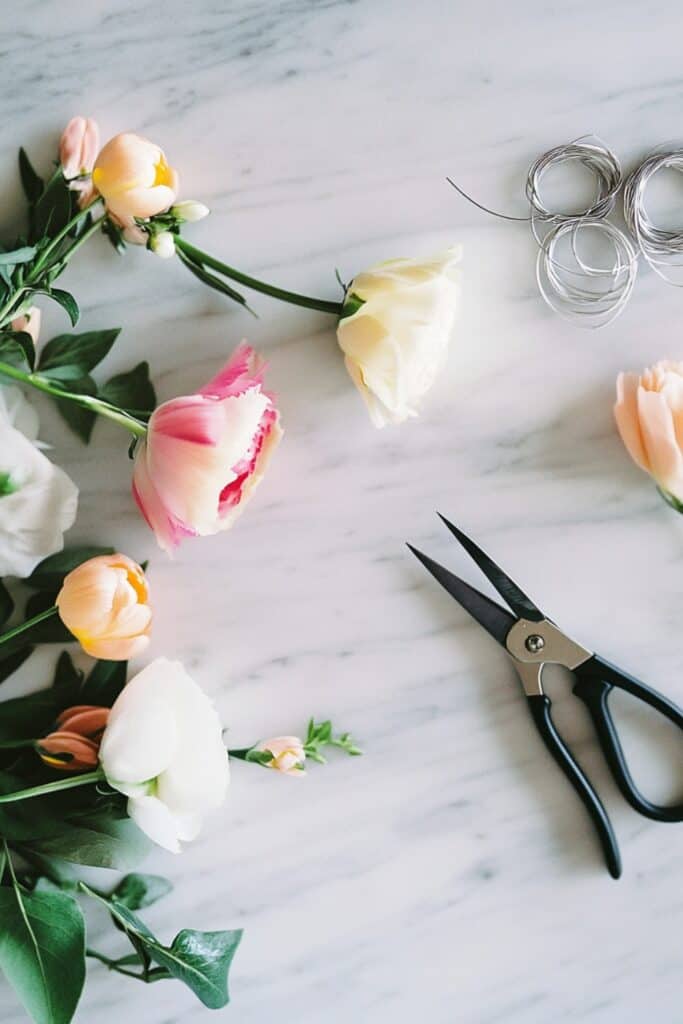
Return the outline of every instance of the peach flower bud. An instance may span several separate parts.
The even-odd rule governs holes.
[[[184,537],[213,535],[230,527],[242,510],[263,475],[270,456],[280,439],[279,415],[272,397],[263,387],[264,366],[249,346],[241,345],[218,374],[197,393],[172,399],[157,407],[150,418],[147,435],[138,445],[133,472],[133,497],[161,547],[169,553]]]
[[[199,221],[209,215],[210,211],[206,205],[198,201],[192,200],[187,200],[174,204],[170,211],[176,219],[183,222],[192,223]]]
[[[29,334],[35,346],[38,342],[42,316],[40,308],[32,305],[24,314],[17,317],[11,322],[11,329],[16,332],[21,332]]]
[[[78,205],[82,208],[90,203],[95,194],[90,176],[94,166],[95,158],[99,149],[99,131],[97,123],[93,119],[76,116],[68,123],[61,137],[59,149],[59,159],[65,179],[70,182],[70,188],[79,193]]]
[[[37,745],[38,752],[44,762],[50,767],[65,771],[83,771],[96,767],[99,757],[99,745],[109,717],[109,709],[97,706],[80,705],[69,708],[60,714],[57,720],[58,728],[40,741]]]
[[[141,653],[148,646],[152,615],[148,600],[148,588],[145,576],[140,566],[122,554],[95,557],[83,563],[66,576],[56,601],[59,614],[64,624],[90,656],[110,660],[126,660]]]
[[[255,749],[272,754],[272,759],[265,763],[265,767],[271,768],[285,774],[295,776],[304,774],[303,767],[306,757],[302,742],[299,738],[291,736],[273,738],[260,742]]]
[[[617,399],[614,410],[618,430],[629,454],[638,466],[652,476],[667,500],[671,498],[683,503],[683,434],[681,427],[683,408],[683,362],[662,361],[640,373],[621,373],[617,380]]]
[[[168,209],[176,198],[179,183],[176,171],[168,165],[164,153],[157,145],[134,133],[126,132],[116,136],[107,143],[96,158],[93,173],[93,184],[105,203],[108,212],[121,227],[134,227],[136,218],[146,219]]]
[[[168,231],[163,231],[152,236],[150,243],[150,250],[163,259],[171,258],[176,254],[174,235]]]

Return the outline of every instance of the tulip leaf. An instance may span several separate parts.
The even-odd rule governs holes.
[[[156,405],[156,394],[149,375],[149,364],[145,360],[136,365],[131,371],[114,376],[99,390],[99,397],[139,418],[146,418],[152,412]]]
[[[0,661],[0,683],[11,676],[23,663],[30,656],[34,649],[32,645],[27,645],[7,655],[0,649],[0,653],[2,657]]]
[[[52,692],[59,709],[63,710],[81,702],[81,688],[84,674],[74,666],[72,658],[67,651],[62,651],[56,665],[52,688]]]
[[[47,836],[31,843],[32,848],[40,854],[77,864],[127,871],[137,866],[149,852],[151,843],[130,819],[114,817],[104,813],[79,818],[58,834]]]
[[[170,881],[161,876],[147,874],[133,873],[125,876],[117,886],[111,895],[118,903],[122,904],[130,910],[135,911],[150,906],[171,892],[173,887]]]
[[[214,1009],[222,1008],[229,1002],[228,975],[233,958],[242,936],[241,929],[223,931],[207,932],[185,929],[178,933],[170,946],[164,946],[153,934],[143,921],[115,898],[105,899],[82,883],[80,889],[106,905],[112,915],[121,925],[136,949],[143,948],[150,960],[166,971],[167,975],[183,982],[190,988],[205,1006]]]
[[[120,332],[120,328],[114,328],[77,334],[64,334],[56,336],[47,343],[42,352],[39,364],[39,371],[45,372],[56,367],[71,365],[79,367],[84,376],[101,362],[109,352]]]
[[[56,591],[61,587],[64,577],[82,563],[96,556],[115,554],[114,549],[110,547],[90,545],[65,547],[61,552],[52,555],[40,562],[31,574],[24,582],[35,589]]]
[[[35,204],[40,197],[44,189],[44,182],[35,170],[26,152],[22,147],[19,151],[18,160],[20,177],[22,185],[26,198],[30,205]]]
[[[44,690],[30,695],[11,699],[0,702],[0,742],[36,738],[50,729],[58,712],[57,702],[51,690]],[[0,791],[3,788],[0,781]]]
[[[85,925],[80,907],[72,897],[58,892],[27,892],[13,879],[13,886],[0,889],[0,966],[29,1015],[38,1024],[69,1024],[75,1012],[85,982]]]
[[[44,643],[64,643],[75,642],[75,639],[63,623],[57,612],[48,618],[33,625],[8,644],[20,644],[23,648],[28,642],[34,645]],[[27,602],[25,610],[25,619],[30,619],[54,607],[58,591],[39,591],[31,596]]]
[[[82,687],[80,698],[82,703],[91,704],[106,707],[111,707],[126,683],[127,669],[127,661],[112,661],[100,659],[95,664]]]
[[[4,624],[10,616],[14,608],[14,602],[2,580],[0,580],[0,625]]]

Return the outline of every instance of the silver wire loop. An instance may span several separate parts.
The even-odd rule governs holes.
[[[665,168],[683,173],[683,144],[670,145],[666,148],[662,145],[652,152],[627,179],[624,189],[623,205],[626,224],[642,256],[659,277],[675,287],[683,287],[683,227],[669,229],[657,227],[649,217],[645,204],[646,190],[653,176]]]

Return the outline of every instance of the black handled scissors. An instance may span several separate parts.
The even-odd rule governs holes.
[[[683,711],[671,701],[571,639],[546,617],[527,596],[480,548],[452,523],[439,516],[511,608],[512,614],[409,544],[409,548],[453,598],[506,649],[520,678],[532,717],[545,745],[582,800],[597,830],[609,872],[614,879],[621,876],[621,859],[614,831],[600,799],[553,724],[550,698],[544,693],[542,677],[544,664],[559,664],[574,673],[573,693],[587,706],[608,765],[623,796],[636,811],[653,820],[671,822],[683,820],[683,804],[667,807],[654,805],[640,793],[631,776],[609,708],[608,699],[613,688],[618,687],[654,708],[683,731]]]

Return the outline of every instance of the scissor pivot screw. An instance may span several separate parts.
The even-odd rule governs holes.
[[[528,651],[533,654],[536,654],[543,650],[545,646],[545,641],[542,636],[535,634],[530,634],[525,641],[525,646]]]

